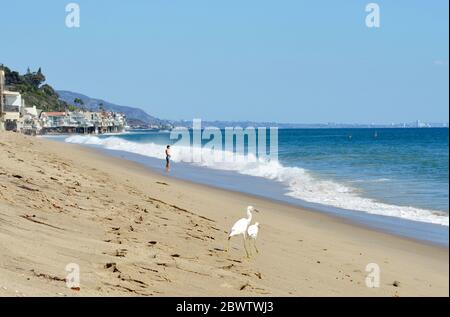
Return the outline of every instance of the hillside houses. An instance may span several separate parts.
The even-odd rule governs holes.
[[[41,124],[41,134],[70,134],[74,133],[81,134],[92,134],[115,133],[123,132],[126,127],[126,119],[124,115],[120,113],[108,112],[103,111],[99,112],[83,111],[67,112],[41,112],[39,120]]]
[[[20,93],[6,89],[4,71],[0,69],[0,130],[13,131],[20,132],[31,135],[44,134],[70,134],[74,133],[83,134],[119,133],[125,130],[127,124],[125,115],[121,113],[102,111],[86,111],[78,110],[74,111],[52,112],[45,112],[39,109],[34,105],[31,107],[27,107]]]
[[[33,135],[35,135],[42,131],[42,125],[40,120],[39,119],[41,111],[36,108],[36,106],[32,106],[34,107],[25,107],[22,111],[22,124],[21,131],[26,134]]]

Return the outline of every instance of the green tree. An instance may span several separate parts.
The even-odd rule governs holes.
[[[23,98],[28,105],[36,105],[36,107],[45,111],[62,111],[67,108],[68,104],[61,100],[60,100],[58,95],[50,85],[44,84],[45,80],[45,77],[40,68],[37,72],[32,72],[28,67],[27,74],[21,75],[15,71],[10,70],[7,66],[4,67],[5,73],[5,81],[6,85],[10,86],[12,90],[15,90],[21,93]]]
[[[83,100],[79,98],[75,98],[74,101],[75,105],[79,106],[77,107],[84,111],[85,110],[84,106],[84,102]]]
[[[73,112],[77,110],[78,108],[76,106],[72,105],[68,105],[67,107],[69,111]]]

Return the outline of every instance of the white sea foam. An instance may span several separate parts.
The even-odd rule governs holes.
[[[373,214],[396,217],[417,221],[449,226],[449,218],[447,213],[406,206],[400,206],[383,203],[369,198],[362,197],[356,189],[334,181],[319,179],[303,168],[282,166],[279,162],[259,160],[254,157],[250,161],[240,160],[231,163],[230,157],[235,157],[234,153],[223,151],[212,153],[208,150],[202,152],[202,161],[194,164],[209,168],[233,171],[246,175],[261,177],[282,183],[288,187],[288,196],[309,202]],[[101,138],[93,136],[70,136],[65,142],[100,146],[106,149],[124,151],[160,159],[164,159],[165,146],[152,143],[137,143],[128,141],[115,137]],[[176,147],[172,149],[173,162],[192,162],[192,156],[191,147]],[[224,162],[218,162],[214,155],[220,155],[227,158]],[[381,181],[389,181],[384,179]]]
[[[377,179],[372,179],[358,180],[348,181],[351,183],[375,183],[390,182],[391,180],[392,179],[384,178],[381,178]]]

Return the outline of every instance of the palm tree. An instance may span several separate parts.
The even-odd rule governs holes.
[[[84,101],[83,100],[79,98],[75,98],[74,101],[75,104],[78,105],[79,108],[83,111],[85,111],[84,105]]]

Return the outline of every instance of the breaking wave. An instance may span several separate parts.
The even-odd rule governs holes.
[[[261,177],[284,184],[288,189],[287,196],[309,202],[373,214],[395,217],[416,221],[450,226],[447,213],[408,206],[400,206],[383,203],[370,198],[362,197],[357,189],[339,183],[335,181],[319,179],[310,172],[300,167],[287,167],[276,161],[263,160],[250,155],[248,159],[232,152],[203,150],[201,154],[201,161],[192,164],[208,168],[232,171],[245,175]],[[165,159],[165,146],[153,143],[137,143],[114,137],[101,138],[93,136],[70,136],[64,141],[71,143],[99,146],[106,149],[124,151],[159,159]],[[177,146],[172,149],[172,161],[192,163],[192,147]],[[219,156],[226,159],[219,162],[216,157]],[[388,181],[386,178],[378,181]]]

